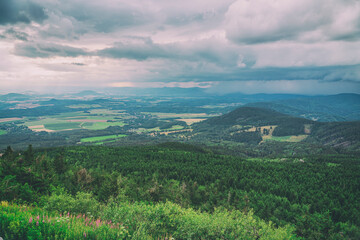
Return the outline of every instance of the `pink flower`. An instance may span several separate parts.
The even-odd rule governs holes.
[[[39,220],[39,214],[36,219]]]
[[[68,211],[67,215],[69,218],[70,213]]]
[[[32,223],[33,219],[34,218],[30,217],[29,222],[30,223]]]
[[[84,232],[84,237],[86,237],[86,232]]]
[[[37,226],[39,226],[39,222],[37,220],[36,225]]]

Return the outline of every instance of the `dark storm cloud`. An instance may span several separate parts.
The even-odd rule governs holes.
[[[130,42],[118,42],[113,45],[113,47],[107,48],[94,52],[87,51],[80,48],[75,48],[63,45],[48,43],[38,43],[32,42],[15,45],[15,55],[24,56],[32,58],[48,58],[58,56],[74,57],[81,56],[96,56],[117,59],[127,59],[139,61],[144,61],[152,59],[162,59],[170,61],[204,62],[208,62],[223,66],[235,66],[237,63],[239,55],[236,48],[228,47],[224,47],[220,50],[217,46],[221,44],[215,40],[212,40],[188,42],[180,44],[155,44],[150,38],[130,37]],[[253,64],[251,58],[243,60],[246,64]]]
[[[85,66],[87,64],[82,63],[78,63],[74,62],[75,63],[71,63],[72,65],[81,66]]]
[[[70,20],[72,20],[74,25],[81,25],[84,29],[85,32],[92,31],[103,33],[107,33],[112,32],[118,29],[144,24],[150,21],[150,17],[146,9],[138,8],[133,7],[126,3],[114,2],[86,1],[80,0],[76,1],[70,0],[65,0],[55,5],[48,4],[49,8],[57,8],[58,10],[57,14]]]
[[[167,46],[162,46],[158,44],[154,44],[151,39],[147,38],[140,39],[140,37],[136,43],[125,44],[121,42],[115,43],[113,47],[107,48],[99,51],[97,55],[101,56],[113,58],[119,58],[119,59],[123,58],[132,59],[136,60],[141,61],[151,58],[171,58],[176,57],[170,50]]]
[[[71,57],[86,56],[91,54],[84,49],[71,47],[68,46],[49,43],[41,43],[27,42],[29,43],[25,43],[17,44],[15,46],[15,51],[14,51],[16,55],[21,56],[32,58],[49,58],[58,56],[65,57]]]
[[[285,80],[289,81],[308,80],[315,80],[323,82],[340,82],[349,82],[360,83],[360,65],[352,65],[350,66],[336,66],[314,67],[290,67],[276,68],[272,67],[264,68],[250,68],[230,69],[229,71],[217,72],[207,71],[200,68],[190,68],[182,69],[179,74],[171,78],[164,78],[163,81],[196,81],[201,82],[205,81],[209,82],[214,81],[229,81],[227,82],[236,81],[272,81]]]
[[[10,24],[23,23],[29,23],[33,21],[37,22],[41,22],[48,17],[47,16],[43,8],[39,5],[28,0],[0,0],[0,25]]]
[[[232,66],[236,65],[239,57],[238,50],[232,46],[223,46],[220,48],[218,47],[224,44],[215,39],[211,39],[196,41],[190,41],[182,43],[159,44],[155,43],[149,38],[133,38],[134,42],[126,43],[121,42],[115,43],[113,47],[108,48],[98,51],[96,55],[100,56],[118,59],[131,59],[139,61],[144,61],[150,59],[163,59],[179,61],[188,61],[193,62],[197,61],[210,62],[219,65]],[[246,59],[246,63],[251,64],[252,60]]]
[[[229,7],[229,11],[226,14],[226,25],[227,37],[234,42],[241,44],[256,44],[288,40],[295,41],[299,40],[304,41],[335,40],[352,41],[360,39],[360,3],[356,0],[345,0],[341,1],[333,0],[321,0],[315,1],[311,0],[293,1],[282,1],[270,0],[266,1],[258,0],[247,1],[239,0]]]
[[[23,41],[28,41],[28,39],[29,35],[27,33],[15,30],[14,28],[10,28],[3,32],[3,33],[0,37],[6,39],[15,39]]]
[[[229,89],[251,81],[255,85],[264,83],[275,91],[280,85],[279,80],[296,88],[310,81],[318,83],[317,87],[326,84],[341,86],[351,82],[355,87],[360,85],[360,0],[301,0],[296,1],[278,0],[194,0],[190,1],[172,0],[100,0],[0,0],[0,68],[7,71],[5,80],[12,80],[12,76],[18,76],[16,80],[18,85],[27,80],[33,66],[34,81],[40,85],[44,83],[37,79],[45,79],[60,81],[63,85],[72,84],[88,86],[90,80],[95,84],[111,86],[116,82],[127,81],[133,83],[148,82],[150,87],[152,82],[177,83],[186,82],[187,86],[210,82],[219,87],[225,81]],[[24,69],[16,68],[16,75],[12,74],[9,66],[15,66],[23,63]],[[0,81],[0,89],[8,81],[4,81]],[[52,59],[57,57],[66,57],[66,59]],[[59,75],[62,70],[68,74]],[[43,74],[39,68],[45,69]],[[99,75],[103,81],[98,81]],[[322,89],[316,89],[320,94]]]

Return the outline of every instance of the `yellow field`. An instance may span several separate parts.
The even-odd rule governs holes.
[[[190,125],[194,123],[200,122],[206,120],[206,118],[197,118],[193,119],[195,118],[192,118],[188,119],[176,119],[174,120],[186,122],[188,126],[189,125]]]
[[[151,112],[143,112],[143,114],[150,114],[158,117],[159,118],[174,118],[187,119],[202,118],[206,118],[214,116],[218,116],[216,115],[209,115],[205,113],[169,113]]]
[[[7,122],[21,120],[24,118],[0,118],[0,123],[3,122]]]

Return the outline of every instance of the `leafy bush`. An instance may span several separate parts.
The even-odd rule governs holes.
[[[239,211],[231,211],[221,208],[216,209],[212,214],[199,212],[190,208],[183,208],[173,203],[167,202],[154,205],[150,205],[143,203],[123,203],[110,205],[104,211],[104,218],[110,219],[114,222],[121,222],[130,227],[129,231],[135,234],[142,234],[149,235],[156,239],[163,238],[169,234],[176,239],[268,239],[266,240],[274,239],[278,240],[283,239],[297,239],[292,232],[294,229],[288,226],[281,228],[275,228],[272,223],[266,223],[254,217],[252,212],[245,214]]]
[[[89,193],[79,192],[76,194],[75,198],[65,192],[60,193],[53,193],[49,198],[44,208],[49,211],[69,212],[76,213],[87,213],[88,215],[93,214],[91,215],[97,216],[99,212],[100,206],[99,202]]]

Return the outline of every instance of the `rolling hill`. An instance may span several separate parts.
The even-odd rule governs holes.
[[[358,146],[360,142],[360,121],[346,122],[318,122],[303,118],[291,116],[268,109],[252,107],[241,107],[221,116],[210,118],[202,122],[193,125],[193,131],[190,137],[195,141],[230,141],[251,144],[258,144],[267,141],[275,141],[296,142],[305,141],[312,143],[338,147],[351,147]]]
[[[9,94],[1,95],[0,96],[0,101],[22,101],[30,99],[31,97],[27,95],[16,93],[7,93]]]
[[[250,103],[246,105],[252,107],[257,107],[275,110],[276,111],[294,116],[301,117],[317,121],[325,122],[342,121],[355,121],[360,120],[360,94],[339,94],[337,95],[306,97],[296,98],[283,100],[279,100],[267,102],[262,102]]]

